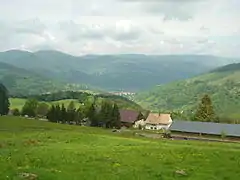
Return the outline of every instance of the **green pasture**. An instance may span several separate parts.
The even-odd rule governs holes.
[[[0,179],[5,180],[9,179],[14,180],[26,179],[51,180],[55,179],[60,180],[107,180],[118,180],[122,179],[127,180],[171,180],[175,179],[198,180],[208,179],[211,180],[237,180],[240,176],[240,144],[200,142],[188,141],[158,140],[134,137],[131,133],[114,133],[109,130],[98,128],[82,127],[70,125],[55,124],[38,120],[24,119],[25,118],[1,116],[0,121]]]

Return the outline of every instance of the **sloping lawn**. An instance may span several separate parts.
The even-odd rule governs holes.
[[[203,180],[237,180],[240,176],[240,144],[227,144],[203,142],[162,140],[156,140],[140,138],[113,133],[109,130],[100,129],[57,124],[52,123],[13,117],[0,117],[0,179],[12,179],[14,180],[27,179],[27,174],[23,177],[24,173],[32,173],[34,179],[45,180],[77,180],[81,179],[98,180],[129,180],[151,180],[170,180],[174,179]],[[180,170],[180,174],[175,172]]]

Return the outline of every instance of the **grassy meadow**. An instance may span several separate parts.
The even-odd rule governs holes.
[[[24,105],[26,101],[26,99],[18,98],[12,98],[8,99],[10,100],[10,109],[18,108],[20,111]],[[50,105],[53,104],[61,104],[59,105],[64,104],[66,108],[72,100],[73,102],[74,100],[76,107],[79,107],[80,103],[77,100],[73,99],[65,99],[67,100],[63,100],[48,102],[44,102]]]
[[[36,175],[31,179],[45,180],[50,180],[54,179],[63,180],[75,180],[82,179],[107,180],[105,179],[117,180],[121,179],[128,180],[144,180],[148,179],[155,180],[189,179],[200,180],[206,179],[217,180],[234,180],[240,178],[240,144],[228,144],[204,142],[184,141],[160,140],[149,139],[140,137],[134,137],[131,132],[121,133],[113,133],[109,130],[105,130],[100,128],[94,128],[55,124],[36,120],[32,120],[16,117],[7,117],[1,116],[0,121],[0,179],[3,180],[9,179],[18,180],[22,179],[23,173],[29,173]],[[179,171],[182,173],[175,173]]]

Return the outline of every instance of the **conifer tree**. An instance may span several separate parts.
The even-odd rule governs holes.
[[[81,124],[81,122],[84,117],[83,109],[80,107],[79,107],[76,112],[76,124]]]
[[[217,120],[217,118],[214,111],[211,99],[209,96],[209,95],[205,94],[201,100],[201,103],[200,103],[196,112],[195,117],[194,119],[198,121],[210,122],[211,121],[216,122]]]
[[[54,105],[52,105],[47,114],[47,119],[51,122],[56,122],[57,121],[56,118],[56,109]]]
[[[101,109],[99,113],[99,122],[102,127],[107,127],[108,129],[111,125],[112,117],[112,105],[111,103],[107,101],[103,101],[101,107]]]
[[[60,122],[61,120],[61,108],[58,103],[55,107],[55,115],[54,113],[55,118],[55,122]]]
[[[67,123],[66,122],[67,116],[67,112],[65,107],[63,103],[61,106],[61,115],[60,119],[63,124]]]
[[[113,106],[112,113],[112,119],[111,128],[121,128],[121,123],[120,118],[121,120],[119,109],[117,105],[118,104],[114,104]]]
[[[68,106],[67,109],[67,120],[69,124],[70,122],[75,120],[75,114],[76,110],[74,101],[71,101]]]
[[[0,82],[0,115],[7,115],[9,111],[9,105],[10,107],[9,98],[8,91],[6,87],[2,84]]]
[[[99,127],[98,119],[97,118],[96,109],[94,104],[91,104],[88,110],[87,116],[90,122],[91,126],[97,127],[98,125]]]

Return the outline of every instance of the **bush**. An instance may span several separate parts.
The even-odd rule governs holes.
[[[12,115],[15,116],[20,116],[21,114],[20,110],[17,108],[16,108],[12,110]]]

